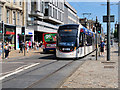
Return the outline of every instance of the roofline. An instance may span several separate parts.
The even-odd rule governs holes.
[[[68,2],[65,0],[64,1],[65,3],[64,4],[68,7],[76,14],[77,14],[77,13],[76,9],[72,7],[69,3],[70,2]]]

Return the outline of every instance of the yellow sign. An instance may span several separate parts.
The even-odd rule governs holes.
[[[73,30],[65,30],[63,31],[67,31],[71,32]]]

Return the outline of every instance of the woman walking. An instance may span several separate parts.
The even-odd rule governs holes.
[[[8,59],[9,54],[10,50],[8,43],[6,43],[5,48],[5,59]]]

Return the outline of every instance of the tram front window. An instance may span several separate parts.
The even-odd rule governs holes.
[[[60,51],[67,52],[75,50],[74,49],[74,47],[76,47],[77,31],[78,30],[61,30],[59,31],[58,40],[58,46],[60,50]]]

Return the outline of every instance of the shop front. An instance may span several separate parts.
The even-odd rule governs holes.
[[[22,27],[16,27],[16,49],[19,50],[19,47],[21,46],[19,46],[21,41],[25,40],[24,39],[22,33]]]
[[[28,41],[34,42],[34,30],[30,29],[25,29],[25,36],[26,34],[25,40]]]
[[[9,25],[5,25],[5,35],[4,36],[5,42],[7,42],[11,44],[11,48],[14,49],[15,49],[16,44],[15,40],[16,41],[15,35],[16,29],[16,27],[14,26]]]

